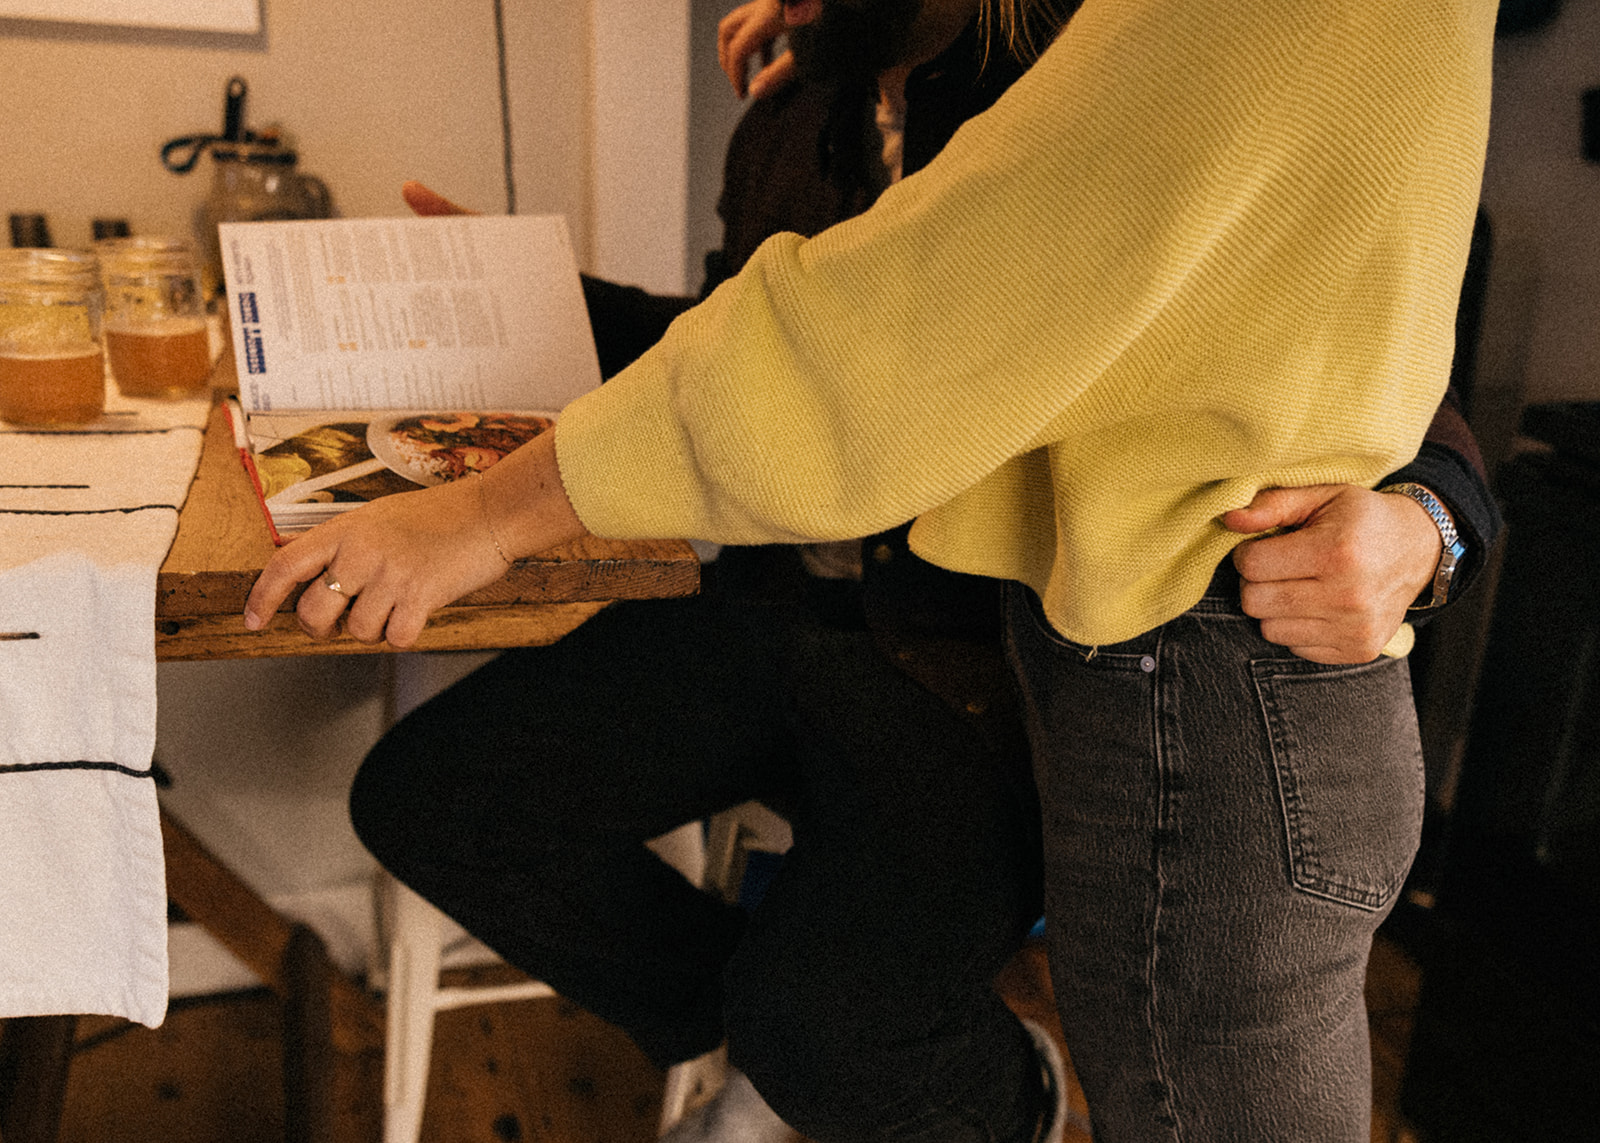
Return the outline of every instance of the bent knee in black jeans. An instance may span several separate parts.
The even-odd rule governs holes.
[[[885,1133],[905,1138],[1007,1138],[1033,1112],[1026,1040],[989,985],[1038,912],[1036,809],[1018,759],[889,664],[866,633],[823,626],[803,606],[713,595],[695,600],[613,606],[554,646],[507,653],[414,712],[384,738],[358,774],[350,803],[358,832],[384,865],[509,960],[625,1030],[661,1066],[707,1051],[727,1036],[732,1056],[786,1119],[821,1140]],[[642,847],[641,840],[754,797],[789,817],[797,841],[752,917],[697,891]]]

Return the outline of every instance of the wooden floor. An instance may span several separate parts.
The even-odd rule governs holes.
[[[428,1143],[643,1143],[653,1139],[660,1103],[661,1075],[622,1035],[567,1002],[543,999],[440,1014],[422,1139]],[[104,1018],[83,1018],[68,1089],[61,1143],[278,1143],[283,1127],[279,1004],[269,993],[249,993],[176,1004],[158,1031]],[[1373,1143],[1396,1143],[1407,1138],[1394,1108],[1419,984],[1417,967],[1403,951],[1380,938],[1369,969],[1368,1004],[1373,1037],[1375,1111]],[[381,1134],[382,1062],[377,1053],[341,1060],[337,1084],[337,1112],[345,1138],[375,1142]],[[1042,951],[1030,946],[1003,973],[996,985],[1015,1010],[1057,1029]],[[1088,1135],[1069,1128],[1065,1143],[1086,1143]],[[1071,1092],[1076,1111],[1085,1111],[1081,1093]]]

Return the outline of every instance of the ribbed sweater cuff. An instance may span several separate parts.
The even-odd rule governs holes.
[[[690,443],[675,419],[661,415],[659,410],[670,407],[670,399],[642,400],[640,390],[658,382],[637,380],[612,382],[567,405],[555,429],[557,461],[567,495],[584,526],[597,536],[620,539],[655,538],[665,536],[708,536],[711,532]],[[651,473],[648,487],[620,474]]]

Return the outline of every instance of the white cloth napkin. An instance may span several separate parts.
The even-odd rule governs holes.
[[[208,396],[170,402],[125,399],[109,388],[106,415],[93,424],[60,431],[28,429],[0,422],[0,1016],[102,1012],[156,1027],[164,1017],[167,1000],[166,893],[152,762],[156,714],[154,620],[156,575],[168,549],[197,464],[209,407]]]

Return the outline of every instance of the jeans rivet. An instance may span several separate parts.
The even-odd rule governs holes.
[[[1141,670],[1146,673],[1150,673],[1154,671],[1156,666],[1156,661],[1152,656],[1146,655],[1141,657],[1140,662]]]

